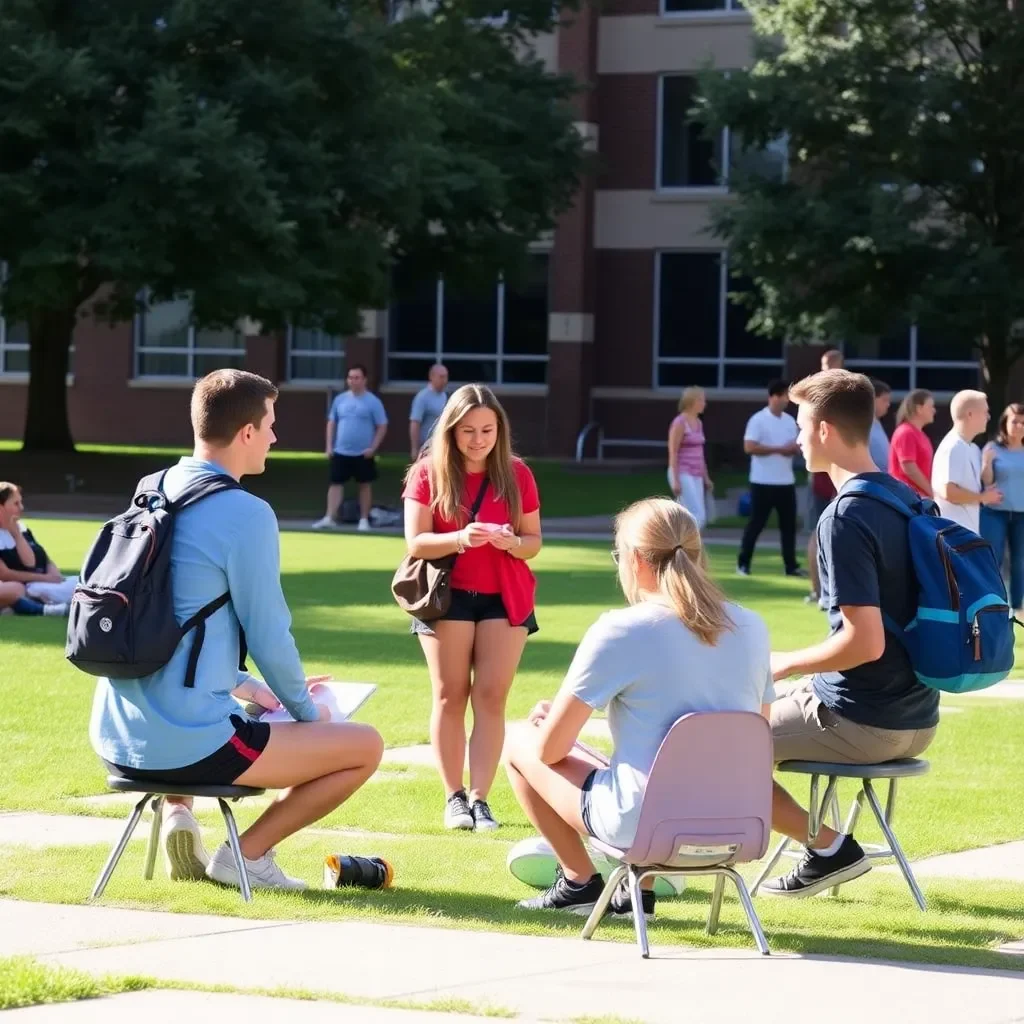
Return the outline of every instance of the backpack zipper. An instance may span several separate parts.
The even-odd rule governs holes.
[[[129,605],[129,600],[123,593],[114,589],[108,589],[92,588],[88,590],[81,588],[75,590],[71,600],[77,599],[97,602],[101,601],[105,598],[112,595],[120,599],[127,608]]]
[[[972,627],[971,634],[973,639],[974,655],[974,660],[978,661],[982,660],[982,640],[980,626],[980,616],[984,614],[997,613],[1008,618],[1009,614],[1009,605],[992,605],[979,611],[976,615]]]
[[[955,611],[960,611],[960,596],[948,549],[943,540],[943,535],[959,527],[953,526],[939,531],[936,535],[936,542],[937,550],[945,572],[950,601],[951,609]]]

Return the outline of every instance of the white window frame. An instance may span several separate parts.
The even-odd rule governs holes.
[[[337,383],[344,380],[344,364],[346,353],[346,346],[344,337],[340,335],[331,335],[322,329],[315,329],[321,336],[333,338],[338,341],[339,346],[337,350],[312,349],[295,348],[295,329],[293,325],[289,325],[286,332],[287,346],[287,373],[286,378],[290,383],[311,384]],[[319,359],[324,360],[340,358],[342,362],[342,372],[340,377],[312,377],[297,376],[293,374],[293,357]]]
[[[188,332],[187,343],[183,346],[148,346],[144,344],[144,322],[145,312],[137,312],[133,320],[133,378],[145,380],[196,380],[195,365],[195,355],[236,357],[241,353],[244,363],[247,347],[245,343],[246,336],[239,323],[234,326],[243,339],[242,347],[224,348],[196,347],[196,331],[203,329],[190,322]],[[182,374],[157,374],[141,372],[141,356],[148,354],[186,356],[186,372]]]
[[[738,0],[725,0],[724,5],[720,6],[680,11],[673,11],[667,10],[666,0],[661,0],[659,7],[659,16],[665,18],[681,18],[694,20],[705,19],[710,17],[737,16],[749,15],[749,11],[742,7]]]
[[[844,354],[844,365],[849,369],[857,371],[863,366],[874,376],[881,376],[886,368],[890,368],[908,371],[908,391],[914,390],[920,386],[917,379],[919,369],[962,369],[977,375],[979,371],[979,359],[971,360],[920,360],[917,355],[918,343],[918,324],[911,324],[909,328],[909,354],[907,359],[880,359],[855,358],[845,359],[845,342],[840,342],[838,347]],[[935,394],[943,395],[956,393],[952,391],[929,389]],[[893,388],[894,393],[907,393],[903,390]]]
[[[495,327],[497,335],[496,349],[492,352],[445,352],[443,347],[444,337],[444,281],[441,276],[436,281],[434,345],[432,351],[417,351],[393,350],[390,323],[385,346],[385,366],[388,372],[387,384],[406,384],[415,382],[399,378],[390,378],[390,359],[428,359],[435,362],[470,360],[495,361],[497,372],[495,385],[507,388],[535,388],[541,385],[533,383],[504,382],[504,367],[506,363],[549,363],[549,350],[542,355],[505,353],[504,349],[505,335],[505,281],[503,275],[495,283],[497,308]],[[546,249],[533,250],[533,255],[547,255],[549,276],[548,307],[550,313],[550,251]]]
[[[785,365],[784,342],[780,341],[781,353],[779,359],[738,357],[727,356],[728,260],[725,251],[700,249],[675,248],[656,250],[655,255],[654,294],[654,343],[652,365],[652,388],[661,391],[678,391],[676,386],[659,384],[660,368],[664,365],[715,365],[716,369],[715,391],[738,392],[749,390],[748,386],[726,386],[726,367],[735,365],[766,366],[765,383],[773,376],[781,377],[784,373]],[[713,356],[682,357],[678,356],[664,357],[660,356],[661,330],[660,304],[661,300],[662,256],[675,254],[691,254],[719,258],[718,321],[717,355]]]

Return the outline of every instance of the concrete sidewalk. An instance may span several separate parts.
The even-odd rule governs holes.
[[[139,974],[162,979],[263,988],[290,987],[371,999],[391,998],[420,1004],[450,997],[517,1012],[523,1021],[566,1021],[585,1016],[612,1016],[656,1024],[677,1024],[683,1018],[706,1024],[751,1020],[766,1024],[861,1024],[867,1014],[884,1021],[928,1019],[929,1024],[1011,1024],[1024,1014],[1024,974],[791,955],[759,956],[753,949],[703,950],[654,946],[652,960],[642,960],[633,944],[342,921],[328,923],[258,922],[218,917],[0,901],[0,954],[27,953],[47,963],[99,974]],[[340,1019],[372,1020],[360,1007],[331,1006]],[[295,1021],[327,1019],[296,1014]],[[104,1022],[127,1019],[103,1013]]]

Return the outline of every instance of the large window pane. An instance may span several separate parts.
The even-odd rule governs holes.
[[[394,276],[394,288],[395,300],[390,307],[389,318],[389,349],[393,352],[434,352],[437,347],[437,300],[438,284],[434,277],[413,279],[402,267],[397,267]]]
[[[341,337],[329,334],[320,329],[295,327],[289,330],[289,380],[340,381],[344,375],[344,341]]]
[[[183,377],[188,376],[188,354],[181,354],[150,352],[140,352],[138,359],[138,375],[143,376],[156,376]]]
[[[843,349],[846,361],[865,360],[877,361],[882,360],[905,361],[910,359],[910,325],[905,321],[896,321],[878,336],[853,336],[844,340]]]
[[[747,363],[727,364],[725,368],[724,383],[725,388],[765,389],[772,380],[782,377],[784,373],[784,364],[781,360],[774,364],[757,364]]]
[[[435,362],[435,358],[390,357],[388,361],[388,379],[392,382],[416,382],[425,384],[430,368]]]
[[[689,116],[696,94],[696,80],[687,76],[664,76],[662,80],[661,139],[660,187],[667,188],[716,186],[721,184],[721,174],[724,132],[717,132],[711,139],[705,135],[703,125]]]
[[[965,389],[978,388],[981,383],[980,369],[976,366],[970,367],[938,367],[918,366],[916,376],[916,386],[934,391],[943,391],[954,392]]]
[[[776,338],[765,337],[748,330],[747,324],[753,314],[753,309],[730,299],[727,293],[743,294],[753,291],[753,284],[749,278],[729,275],[727,279],[726,322],[726,358],[768,359],[773,358],[783,359],[783,340]]]
[[[973,338],[961,331],[952,330],[945,326],[922,323],[917,328],[917,360],[922,361],[973,361],[979,358],[980,354],[976,348]]]
[[[234,368],[243,369],[245,362],[245,351],[234,354],[195,353],[193,367],[194,376],[201,377],[216,370],[224,368]]]
[[[14,349],[5,347],[3,354],[2,365],[0,365],[0,372],[7,373],[29,373],[29,354],[27,349]]]
[[[183,298],[175,300],[151,305],[142,316],[140,345],[146,348],[166,347],[175,348],[187,348],[189,344],[191,313],[191,305],[188,299]]]
[[[658,319],[659,331],[658,355],[662,357],[718,356],[720,319],[720,256],[716,253],[661,253],[660,258],[659,301]]]
[[[729,175],[740,173],[777,182],[784,180],[788,161],[788,141],[784,138],[774,139],[765,148],[758,148],[745,146],[739,132],[730,130],[728,134],[729,142]]]
[[[548,349],[549,275],[549,254],[537,253],[529,256],[529,273],[525,282],[514,287],[507,283],[504,289],[504,335],[503,352],[511,354],[546,354]],[[506,366],[505,379],[510,381],[509,372],[510,366]]]
[[[708,363],[697,364],[691,363],[660,363],[658,369],[658,385],[662,387],[673,387],[681,389],[690,386],[698,386],[709,389],[718,387],[718,364]]]
[[[195,345],[196,349],[245,349],[245,338],[241,331],[234,328],[223,328],[197,327],[194,331]]]
[[[483,291],[460,291],[446,282],[444,288],[443,351],[446,357],[449,353],[497,353],[498,328],[497,284]]]
[[[292,354],[290,361],[290,379],[300,381],[310,380],[321,381],[341,381],[344,376],[344,360],[342,356],[305,356]]]
[[[547,379],[547,360],[517,360],[513,361],[504,361],[502,365],[503,383],[512,384],[545,384]]]
[[[477,382],[490,384],[497,383],[497,361],[482,359],[451,359],[445,358],[445,364],[449,370],[451,381],[458,383],[466,383]]]
[[[910,373],[909,366],[895,366],[864,364],[860,363],[852,364],[847,360],[847,369],[884,381],[893,391],[906,391],[910,389]]]

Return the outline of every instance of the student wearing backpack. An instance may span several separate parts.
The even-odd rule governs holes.
[[[789,393],[799,407],[800,445],[810,471],[826,471],[839,492],[820,517],[817,529],[819,574],[830,621],[830,635],[824,642],[802,650],[772,655],[775,680],[797,675],[811,678],[772,704],[771,717],[776,761],[796,759],[852,763],[872,763],[920,755],[933,740],[938,722],[939,692],[920,683],[904,643],[883,626],[883,615],[903,626],[913,619],[918,609],[918,589],[906,516],[875,497],[854,493],[860,481],[876,484],[904,503],[915,504],[919,498],[911,488],[877,469],[868,444],[875,417],[875,392],[869,378],[837,368],[803,379]],[[762,891],[784,897],[805,897],[868,872],[870,863],[858,842],[823,825],[812,847],[790,874],[767,883]],[[807,842],[808,814],[776,782],[773,803],[773,828],[797,841]]]
[[[100,677],[95,691],[90,728],[91,743],[111,773],[137,780],[187,784],[235,784],[286,790],[239,838],[250,883],[254,887],[301,889],[307,884],[286,875],[274,861],[275,844],[334,810],[370,778],[380,761],[384,745],[377,731],[366,725],[327,722],[326,713],[312,702],[290,627],[290,615],[281,589],[278,526],[272,507],[236,484],[245,475],[262,473],[274,436],[276,388],[264,378],[240,370],[222,369],[197,381],[190,403],[196,450],[166,472],[160,487],[170,502],[217,477],[223,488],[173,513],[168,600],[180,625],[223,596],[227,600],[198,627],[184,632],[165,665],[142,679]],[[186,800],[166,802],[165,850],[172,878],[207,878],[238,887],[237,869],[226,843],[208,858]],[[236,690],[256,699],[266,688],[239,669],[241,630],[270,690],[296,721],[270,724],[247,717],[231,694]],[[109,591],[88,585],[98,566],[93,546],[72,609],[69,650],[97,650],[87,609]],[[99,628],[111,637],[117,634],[116,611],[99,619]],[[372,860],[370,874],[385,872],[385,862]],[[191,653],[201,644],[198,660],[191,666]]]

